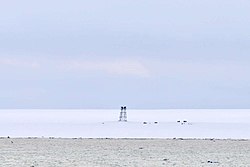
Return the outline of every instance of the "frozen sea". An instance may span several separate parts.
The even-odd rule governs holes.
[[[250,139],[250,109],[177,109],[155,110],[137,110],[127,109],[128,122],[118,122],[119,114],[120,110],[76,110],[72,109],[66,110],[42,110],[38,109],[34,110],[28,110],[24,109],[20,110],[6,110],[2,109],[0,112],[0,137],[4,137],[8,136],[13,137],[41,137],[84,138],[195,138],[240,139]],[[182,121],[188,121],[185,123]]]

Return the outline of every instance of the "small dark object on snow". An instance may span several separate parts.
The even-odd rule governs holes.
[[[209,160],[209,161],[206,162],[208,163],[220,163],[218,162],[214,162]]]
[[[168,159],[166,158],[164,159],[162,160],[164,161],[168,161]]]

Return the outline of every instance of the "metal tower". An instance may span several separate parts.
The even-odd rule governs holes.
[[[121,109],[120,116],[119,117],[119,121],[122,122],[127,122],[127,115],[126,110],[126,106],[122,106]]]

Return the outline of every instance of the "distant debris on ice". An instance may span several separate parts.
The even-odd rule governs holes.
[[[192,123],[188,123],[188,121],[187,120],[183,120],[183,121],[178,120],[177,123],[180,123],[182,125],[189,124],[187,125],[192,125]]]

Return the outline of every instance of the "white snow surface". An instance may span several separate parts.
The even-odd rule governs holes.
[[[119,114],[120,110],[77,110],[73,109],[65,110],[44,110],[40,109],[32,110],[6,110],[2,109],[0,112],[0,136],[3,137],[9,136],[14,137],[63,137],[102,138],[197,138],[240,139],[250,139],[250,109],[177,109],[155,110],[137,110],[127,109],[128,122],[118,122]],[[185,123],[182,121],[188,121]]]

